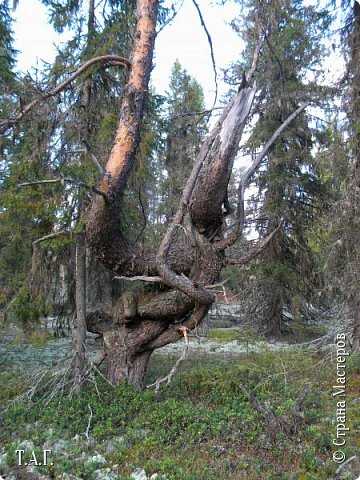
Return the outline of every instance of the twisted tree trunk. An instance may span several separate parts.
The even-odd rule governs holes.
[[[257,87],[249,85],[251,75],[239,91],[224,109],[222,116],[203,143],[186,185],[177,211],[171,222],[158,250],[144,251],[130,244],[121,230],[122,198],[125,187],[134,163],[152,63],[158,0],[137,0],[137,24],[128,82],[125,89],[116,139],[99,188],[106,198],[100,195],[95,197],[87,216],[87,240],[92,252],[106,267],[119,276],[157,283],[161,286],[151,299],[145,300],[130,292],[124,294],[110,312],[94,312],[87,317],[88,330],[103,334],[109,379],[114,383],[126,380],[137,388],[142,388],[149,359],[154,350],[181,338],[185,330],[195,328],[204,318],[214,299],[214,295],[209,287],[218,281],[221,270],[230,260],[226,258],[225,249],[232,244],[241,233],[240,220],[236,223],[237,227],[231,235],[225,233],[225,219],[223,205],[226,198],[229,179],[241,136],[249,114]],[[275,133],[257,159],[244,173],[240,182],[238,212],[243,211],[244,190],[251,176],[258,167],[272,143],[299,111],[296,111]],[[253,258],[266,245],[265,241],[259,249],[243,258],[236,259],[236,264],[241,265]]]

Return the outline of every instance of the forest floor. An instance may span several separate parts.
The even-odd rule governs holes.
[[[336,361],[333,349],[321,352],[292,348],[287,344],[254,342],[250,337],[240,338],[239,330],[217,329],[209,333],[211,348],[197,351],[195,347],[168,387],[163,387],[157,396],[152,388],[140,393],[125,385],[112,387],[98,373],[79,396],[59,396],[48,402],[44,401],[45,388],[33,397],[31,402],[16,402],[0,414],[0,476],[7,479],[120,480],[166,479],[171,480],[231,480],[242,479],[287,480],[358,479],[360,472],[360,356],[349,356],[346,365],[346,442],[343,447],[335,447],[337,398],[332,395],[337,376]],[[303,421],[293,433],[270,432],[266,420],[253,406],[246,392],[255,394],[258,401],[271,408],[277,416],[289,414],[307,384],[310,388],[303,407]],[[0,373],[0,405],[4,406],[28,388],[29,363],[11,366],[8,358]],[[178,356],[178,351],[169,349],[153,356],[146,384],[168,373]],[[16,453],[19,448],[25,450],[24,463],[32,451],[41,459],[43,449],[51,449],[50,462],[47,466],[18,467]],[[51,343],[39,337],[33,339],[32,348],[43,352]],[[342,466],[333,461],[333,453],[340,449],[350,461]],[[197,345],[198,339],[192,338],[192,343]],[[234,352],[235,343],[241,351]]]

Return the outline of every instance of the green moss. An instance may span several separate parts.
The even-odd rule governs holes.
[[[164,474],[170,480],[176,480],[287,479],[291,478],[324,480],[332,477],[337,466],[331,461],[334,403],[330,394],[334,372],[331,364],[323,362],[321,370],[318,366],[323,360],[320,356],[294,352],[269,352],[235,358],[230,362],[218,358],[195,364],[188,360],[169,387],[162,389],[158,397],[150,389],[140,393],[125,385],[112,388],[101,377],[97,378],[98,393],[93,385],[88,385],[79,396],[63,397],[45,406],[41,402],[28,405],[19,402],[4,413],[0,440],[10,451],[14,445],[14,435],[18,440],[31,439],[38,449],[49,439],[48,429],[52,428],[51,438],[68,440],[69,448],[68,455],[56,454],[52,473],[55,477],[63,472],[70,472],[82,478],[91,478],[94,468],[77,459],[84,450],[90,457],[96,450],[106,457],[109,466],[115,464],[120,478],[126,479],[136,467],[144,468],[148,474],[157,473]],[[293,408],[295,400],[303,390],[305,384],[311,384],[311,392],[305,400],[305,421],[297,434],[289,438],[279,434],[274,442],[270,440],[263,418],[252,406],[240,386],[256,393],[258,399],[269,404],[278,415],[286,414]],[[355,433],[359,430],[360,414],[351,400],[356,397],[360,376],[355,358],[351,363],[348,398],[349,410],[349,421],[352,431],[348,438],[348,454],[359,454],[360,446]],[[18,378],[2,374],[0,378],[2,401],[13,398],[19,391]],[[149,381],[168,370],[174,359],[155,355],[149,375]],[[88,404],[92,408],[91,432],[95,444],[90,447],[83,439],[81,444],[71,440],[78,433],[82,439],[88,423]],[[122,437],[110,454],[105,447],[107,440]],[[25,432],[24,423],[29,424],[29,430]]]
[[[214,329],[211,329],[208,333],[208,338],[211,340],[215,340],[219,342],[223,342],[225,343],[235,341],[240,339],[240,333],[239,329],[235,328],[218,328]]]
[[[49,340],[53,339],[53,337],[49,332],[45,331],[35,331],[31,333],[30,333],[27,339],[30,344],[36,347],[43,347]]]
[[[251,344],[262,340],[262,338],[258,331],[253,328],[249,327],[240,327],[238,328],[217,328],[211,329],[208,333],[208,338],[215,341],[220,342],[226,343],[236,341],[239,343],[247,344]]]

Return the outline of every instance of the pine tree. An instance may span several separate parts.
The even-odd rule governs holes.
[[[68,272],[68,304],[63,307],[67,314],[75,309],[75,293],[73,289],[75,273],[75,258],[86,259],[84,254],[75,255],[74,238],[80,239],[83,228],[82,216],[109,152],[117,119],[127,72],[121,67],[98,63],[88,69],[57,96],[42,102],[25,117],[14,131],[12,149],[4,152],[3,158],[5,167],[2,188],[2,248],[0,254],[0,268],[6,293],[3,299],[5,304],[22,288],[21,302],[27,301],[26,309],[50,299],[51,285],[58,276],[59,262],[65,262]],[[1,120],[13,117],[14,113],[39,95],[39,91],[48,91],[68,78],[70,72],[93,57],[112,54],[128,57],[132,41],[135,22],[135,1],[110,1],[104,10],[91,0],[87,2],[67,0],[63,2],[44,0],[44,5],[48,8],[50,21],[56,31],[60,33],[65,29],[72,31],[74,37],[58,48],[57,55],[52,65],[45,65],[31,75],[19,77],[17,89],[9,85],[12,101],[8,109],[1,112]],[[142,131],[142,140],[137,157],[137,167],[131,179],[125,200],[129,215],[123,220],[130,237],[137,238],[143,230],[143,225],[152,221],[148,209],[158,181],[158,167],[155,151],[159,142],[159,117],[156,112],[161,108],[162,98],[153,94],[147,103]],[[91,258],[87,258],[93,282],[101,282],[106,275],[103,268]],[[7,73],[10,82],[11,31],[4,31],[4,44],[8,52]],[[56,232],[65,232],[66,234],[33,246],[33,241]],[[9,8],[5,1],[1,6],[5,10],[2,18],[10,24]],[[162,21],[166,21],[167,9],[161,8]],[[26,182],[35,184],[20,189],[18,185]],[[45,180],[55,181],[59,183],[36,184]],[[2,91],[1,102],[5,102],[6,96]],[[85,295],[77,295],[84,303]],[[120,290],[115,286],[111,289],[116,293]],[[42,308],[33,318],[44,312]],[[80,310],[85,314],[84,304]]]

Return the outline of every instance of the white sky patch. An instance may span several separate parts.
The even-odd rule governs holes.
[[[185,0],[183,6],[170,26],[166,27],[160,34],[157,40],[155,54],[155,67],[152,77],[152,82],[159,93],[164,93],[167,88],[172,66],[177,58],[181,64],[203,87],[207,107],[211,107],[214,99],[215,89],[213,69],[210,54],[210,49],[206,35],[194,6],[191,0]],[[202,12],[208,30],[212,38],[213,45],[218,74],[219,88],[219,99],[228,89],[222,81],[222,69],[240,58],[243,48],[243,43],[237,34],[232,29],[229,23],[239,12],[239,7],[232,2],[228,2],[225,6],[218,6],[207,0],[197,0]]]
[[[49,24],[46,8],[41,4],[39,0],[26,0],[20,2],[14,14],[14,21],[15,47],[19,52],[18,57],[18,70],[23,71],[28,71],[40,64],[42,60],[50,63],[55,57],[56,51],[55,45],[65,39],[63,35],[58,35]]]

